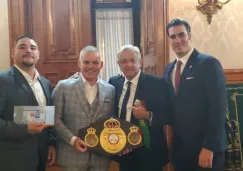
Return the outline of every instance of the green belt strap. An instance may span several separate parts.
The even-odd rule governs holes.
[[[144,119],[139,119],[139,126],[142,132],[143,136],[143,141],[145,146],[150,149],[150,143],[151,145],[150,140],[150,134],[147,122],[144,121]]]

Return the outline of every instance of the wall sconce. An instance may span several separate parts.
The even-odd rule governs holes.
[[[196,10],[200,10],[203,14],[207,15],[207,20],[210,25],[212,20],[212,15],[217,13],[219,9],[221,9],[223,5],[228,3],[231,0],[198,0],[199,5],[195,7],[198,9]]]

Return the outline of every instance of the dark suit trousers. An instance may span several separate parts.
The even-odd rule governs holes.
[[[224,169],[225,156],[224,152],[215,152],[213,158],[213,167],[211,168],[205,168],[199,167],[198,162],[199,164],[199,152],[201,151],[195,152],[189,150],[191,149],[185,149],[179,142],[175,143],[175,147],[173,148],[172,157],[172,161],[175,171],[223,171]]]
[[[46,163],[44,163],[40,158],[39,160],[39,165],[38,163],[37,171],[46,171]]]
[[[145,147],[142,147],[138,148],[128,154],[124,155],[125,156],[120,157],[119,162],[119,171],[162,171],[162,167],[163,167],[159,158],[159,157],[156,156],[152,154],[151,150],[150,150]]]

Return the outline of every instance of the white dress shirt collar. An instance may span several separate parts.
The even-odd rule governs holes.
[[[138,73],[132,80],[128,80],[125,76],[125,80],[124,85],[129,81],[133,84],[137,86],[138,82],[141,72],[141,71],[140,69]]]
[[[83,76],[81,72],[80,74],[81,78],[83,82],[83,84],[84,84],[88,85],[87,84],[91,87],[94,87],[93,86],[98,84],[99,83],[99,79],[98,77],[96,83],[92,86],[90,84]]]
[[[186,55],[181,58],[175,57],[177,58],[176,61],[180,60],[182,63],[182,64],[186,65],[186,64],[192,53],[194,49],[193,47]]]
[[[15,64],[14,65],[21,73],[25,78],[27,81],[32,81],[32,80],[31,76],[26,73],[26,72],[21,69]],[[37,78],[41,77],[40,76],[37,70],[35,68],[35,73],[33,81],[34,79],[34,81],[38,79]]]

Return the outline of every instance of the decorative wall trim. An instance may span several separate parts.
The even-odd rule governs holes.
[[[242,83],[243,83],[243,69],[224,69],[225,74],[226,76],[226,80],[227,84]]]

